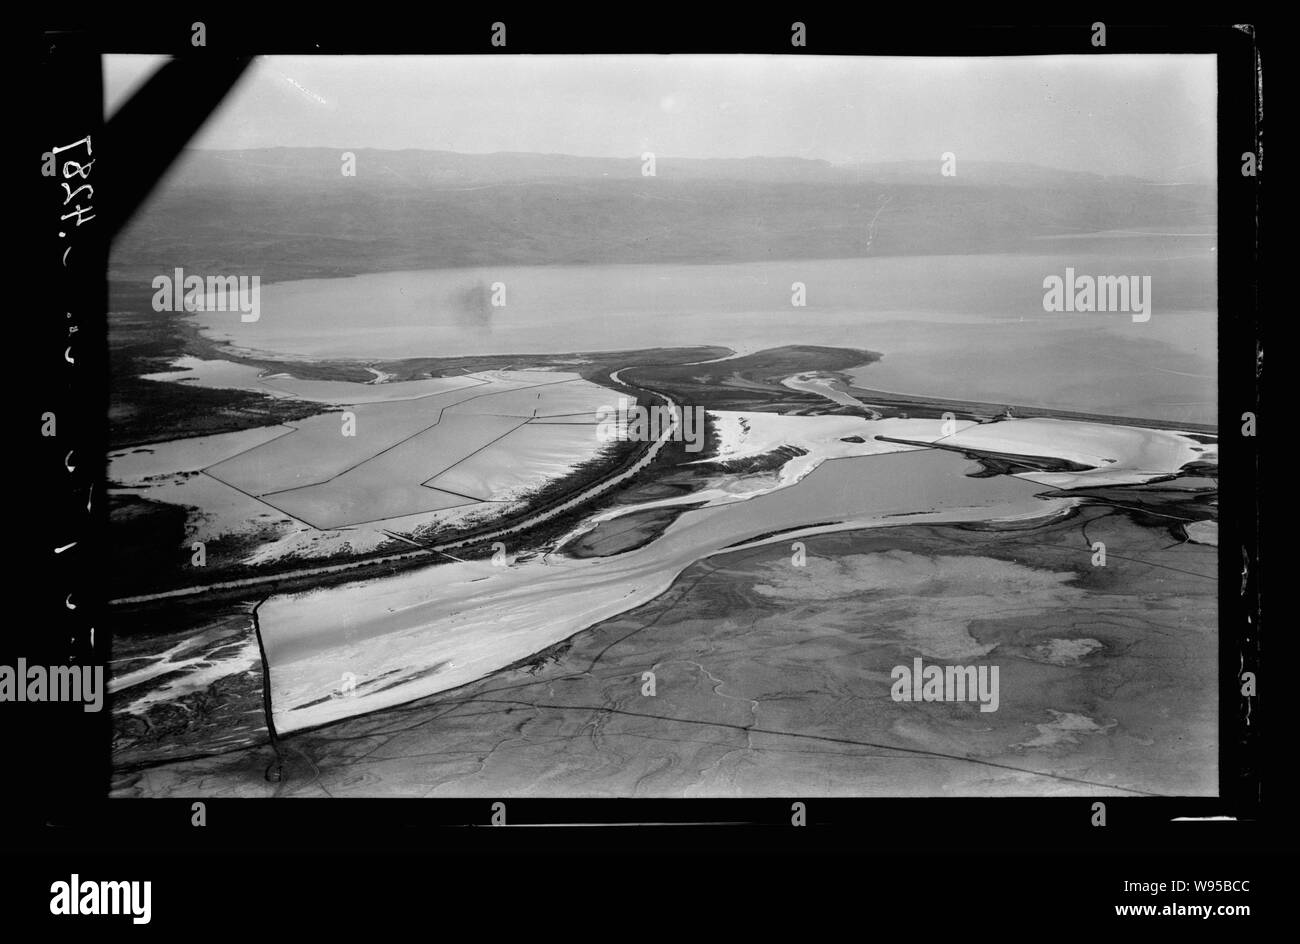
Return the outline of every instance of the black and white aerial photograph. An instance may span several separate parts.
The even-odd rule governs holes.
[[[962,883],[925,857],[976,856],[982,871],[961,894],[1056,902],[1055,919],[1188,918],[1238,926],[1252,902],[1250,844],[1281,842],[1263,817],[1260,695],[1260,247],[1263,81],[1256,26],[934,25],[902,33],[792,15],[666,20],[641,10],[639,27],[464,10],[382,26],[377,18],[249,20],[177,10],[153,21],[135,13],[49,27],[31,106],[43,112],[34,235],[42,341],[20,355],[38,378],[22,412],[33,455],[30,642],[0,665],[0,709],[20,719],[38,754],[15,748],[36,794],[37,910],[56,925],[71,916],[190,928],[191,910],[260,890],[278,901],[418,902],[433,878],[407,856],[470,875],[567,873],[505,848],[576,855],[608,841],[671,877],[693,846],[762,876],[762,856],[836,848],[852,875],[883,869],[870,909]],[[456,909],[450,887],[429,900]]]
[[[266,56],[254,64],[111,249],[110,293],[113,792],[124,796],[511,797],[1202,795],[1217,792],[1216,76],[1213,56],[935,60],[699,56],[475,58]],[[158,63],[125,55],[105,59],[108,110]]]

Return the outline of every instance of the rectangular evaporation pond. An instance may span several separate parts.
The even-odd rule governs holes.
[[[438,423],[445,407],[473,396],[479,388],[473,387],[419,399],[357,405],[349,410],[317,415],[295,423],[296,429],[289,434],[208,467],[209,474],[249,493],[259,496],[325,482],[393,447]],[[355,435],[344,436],[344,411],[355,414]]]
[[[534,416],[563,418],[574,421],[596,423],[596,413],[602,409],[617,409],[620,394],[584,380],[572,380],[558,383],[550,381],[537,386],[481,396],[456,407],[454,412],[502,414],[530,418]]]
[[[430,476],[468,456],[525,422],[517,417],[459,416],[447,413],[439,424],[324,483],[280,492],[265,498],[269,503],[319,528],[334,528],[453,507],[479,499],[477,495],[457,495],[420,485]]]
[[[530,422],[427,481],[427,486],[492,500],[502,500],[542,486],[596,455],[606,445],[597,440],[595,426],[572,424],[539,424]]]

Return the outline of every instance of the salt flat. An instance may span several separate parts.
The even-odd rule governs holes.
[[[746,501],[688,511],[651,544],[614,557],[579,559],[550,555],[501,567],[485,562],[443,564],[415,572],[318,591],[270,598],[258,611],[271,670],[272,700],[278,729],[288,731],[390,706],[469,682],[567,638],[587,626],[653,600],[693,561],[768,533],[826,522],[821,531],[885,524],[891,515],[908,515],[907,520],[979,520],[1037,512],[1050,517],[1070,502],[1035,499],[1036,486],[1012,478],[972,479],[962,474],[968,463],[948,453],[922,450],[828,461],[794,485]],[[340,691],[344,677],[355,679],[355,688]]]
[[[216,757],[163,764],[119,781],[122,796],[462,797],[1007,796],[1217,795],[1217,676],[1215,550],[1191,544],[1172,544],[1163,528],[1138,525],[1125,513],[1094,507],[1079,517],[1029,529],[905,525],[809,538],[806,567],[796,571],[783,541],[716,555],[687,567],[669,591],[643,606],[602,622],[534,659],[392,712],[376,712],[294,735],[282,784],[268,784],[263,776],[271,752],[263,746]],[[921,652],[970,654],[1002,668],[1000,711],[982,715],[970,704],[893,702],[889,669]],[[1105,568],[1093,567],[1081,531],[1128,553]],[[655,697],[641,693],[646,670],[658,677]]]

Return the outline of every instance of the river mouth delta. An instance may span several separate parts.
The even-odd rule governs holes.
[[[460,326],[464,350],[439,358],[393,357],[415,329],[375,330],[364,358],[305,343],[287,316],[272,335],[188,315],[175,319],[182,347],[140,377],[164,388],[254,397],[276,416],[205,434],[120,442],[108,459],[115,528],[124,549],[171,543],[159,567],[125,573],[112,613],[115,796],[845,796],[1214,795],[1217,790],[1217,429],[1193,403],[1206,396],[1197,313],[1177,343],[1147,336],[1194,395],[1152,396],[1149,372],[1093,397],[1054,393],[1017,400],[1026,373],[1055,371],[1050,358],[1001,388],[952,372],[924,390],[920,361],[948,362],[980,330],[1071,344],[1104,362],[1123,348],[1126,323],[1008,328],[1006,318],[970,311],[950,331],[867,318],[861,347],[827,343],[836,330],[795,341],[761,317],[731,345],[683,328],[681,345],[562,350],[564,326],[546,349],[488,353],[480,325]],[[898,667],[997,667],[997,702],[898,696]],[[562,273],[540,272],[531,284],[545,307],[564,294]],[[682,411],[699,411],[703,449],[685,448]],[[320,291],[317,282],[264,293],[269,315],[279,299]],[[640,428],[626,418],[640,407],[669,419]],[[906,374],[886,371],[893,342],[906,352]],[[411,293],[441,291],[458,277],[442,275]],[[643,286],[652,272],[600,276]],[[736,276],[700,266],[701,285]],[[688,278],[687,267],[671,267],[664,284]]]

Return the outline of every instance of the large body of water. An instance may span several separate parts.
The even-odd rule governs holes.
[[[711,265],[676,264],[442,269],[287,282],[263,286],[260,321],[244,324],[235,313],[204,313],[196,316],[208,335],[235,346],[280,355],[375,360],[425,356],[561,353],[712,344],[744,352],[788,344],[815,344],[870,349],[886,356],[856,374],[860,385],[901,392],[1027,404],[1191,423],[1216,422],[1217,297],[1215,237],[1199,235],[1107,234],[1065,241],[1043,240],[1041,253],[790,261]],[[1151,276],[1151,320],[1136,324],[1127,313],[1050,313],[1043,311],[1044,277],[1064,274],[1069,266],[1079,275]],[[804,285],[806,306],[791,304],[796,281]],[[492,305],[493,284],[504,285],[504,307]]]

